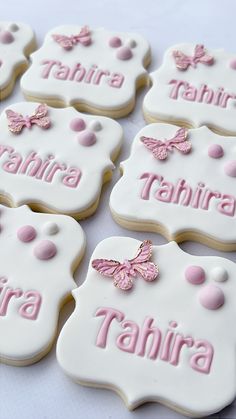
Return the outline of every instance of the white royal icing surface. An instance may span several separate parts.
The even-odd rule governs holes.
[[[14,150],[13,154],[5,151],[0,158],[0,177],[1,181],[0,194],[9,196],[16,205],[35,203],[60,213],[76,214],[87,209],[99,198],[103,181],[104,174],[114,168],[111,157],[120,147],[122,139],[122,127],[110,118],[80,114],[73,108],[60,109],[48,108],[48,116],[52,124],[48,129],[44,129],[34,124],[30,128],[24,127],[19,134],[9,132],[7,116],[4,110],[1,115],[0,119],[1,145],[10,147]],[[37,173],[32,176],[28,175],[34,166],[33,162],[28,166],[26,173],[22,173],[22,165],[26,158],[31,152],[36,152],[37,157],[41,158],[43,163],[49,156],[53,157],[50,165],[41,179],[37,179]],[[12,105],[7,108],[25,116],[33,114],[39,104],[23,102]],[[63,179],[70,168],[75,168],[81,172],[77,186],[72,187],[64,184]],[[84,146],[79,143],[79,136],[86,130],[95,133],[96,141],[92,146]],[[6,171],[4,167],[16,153],[23,160],[16,173],[12,173],[15,166],[10,167],[11,172]],[[58,170],[51,181],[46,181],[47,173],[50,173],[50,167],[57,163],[68,167],[63,171]],[[82,119],[85,124],[84,130],[80,131],[71,130],[70,123],[77,118]],[[95,120],[102,124],[98,131],[90,130],[90,123]]]
[[[15,70],[21,65],[27,63],[27,59],[24,53],[25,48],[32,42],[34,38],[34,34],[32,30],[28,25],[21,23],[6,22],[1,21],[0,24],[0,83],[0,89],[5,88],[10,82]],[[5,43],[1,41],[1,37],[6,31],[14,38],[12,41],[13,42]]]
[[[173,51],[180,51],[188,56],[193,56],[195,44],[179,44],[168,49],[163,59],[163,63],[159,69],[150,74],[153,85],[144,98],[143,108],[146,115],[153,119],[171,122],[181,122],[196,127],[206,125],[216,130],[232,134],[236,134],[235,118],[236,114],[236,55],[232,53],[227,53],[222,49],[216,50],[212,50],[206,47],[206,53],[212,56],[215,61],[210,65],[206,65],[202,63],[197,63],[196,68],[190,66],[185,70],[181,70],[176,67]],[[205,85],[215,93],[221,88],[224,93],[232,94],[233,98],[228,99],[225,107],[213,104],[213,98],[211,103],[206,103],[207,97],[207,93],[202,97],[202,101],[197,101],[198,95],[197,93],[202,85]],[[189,100],[183,98],[184,87],[180,86],[176,100],[170,97],[175,85],[169,83],[173,80],[180,80],[188,83],[190,87],[189,94]],[[196,95],[195,101],[190,99]]]
[[[76,286],[72,274],[76,260],[82,256],[85,244],[85,238],[81,227],[73,218],[62,215],[55,215],[41,214],[33,212],[26,206],[13,209],[0,205],[0,257],[1,261],[0,276],[0,356],[9,361],[19,361],[24,362],[38,356],[46,350],[53,340],[56,330],[60,306],[62,302]],[[36,251],[44,240],[50,240],[56,247],[56,254],[48,260],[39,259],[36,255]],[[25,226],[35,227],[36,236],[32,241],[23,242],[18,238],[20,228]],[[50,223],[55,223],[58,227],[58,232],[52,236],[45,232],[45,226]],[[18,297],[12,296],[6,305],[6,290],[20,290],[22,295]],[[33,303],[32,307],[25,308],[28,313],[28,318],[21,314],[24,303]],[[25,295],[31,291],[36,292],[37,296]],[[41,298],[41,305],[36,302],[37,298]],[[2,281],[4,277],[7,281],[4,285]]]
[[[231,137],[225,137],[217,135],[205,127],[189,130],[187,138],[192,144],[192,150],[186,155],[175,149],[168,152],[168,157],[162,161],[155,158],[151,150],[147,149],[140,139],[143,135],[164,141],[174,137],[179,127],[172,125],[155,123],[144,127],[136,136],[133,143],[130,157],[121,164],[123,175],[114,187],[111,194],[110,203],[111,210],[114,215],[124,220],[137,223],[141,226],[145,224],[153,224],[153,230],[157,224],[164,228],[174,240],[182,233],[191,232],[199,233],[224,244],[236,244],[236,222],[235,203],[236,177],[227,176],[225,169],[228,163],[232,160],[236,168],[236,152],[235,139]],[[202,209],[200,202],[198,208],[193,208],[191,202],[187,205],[183,205],[184,192],[180,195],[178,203],[161,201],[156,198],[156,194],[161,186],[161,182],[155,179],[150,188],[149,195],[144,200],[141,196],[148,178],[139,179],[145,173],[151,173],[161,176],[163,180],[171,183],[176,188],[177,182],[183,179],[192,189],[192,198],[199,183],[204,184],[202,198],[207,190],[220,192],[221,199],[213,198],[209,201],[208,209]],[[220,158],[211,158],[208,154],[209,147],[214,144],[222,145],[224,155]],[[228,202],[227,196],[230,196],[232,214],[230,215],[220,212],[219,208],[220,202]],[[225,210],[229,209],[226,204]],[[129,195],[129,200],[125,199]],[[226,197],[225,201],[222,196]]]
[[[133,289],[125,292],[114,287],[111,278],[103,277],[90,266],[86,280],[81,287],[73,291],[76,307],[74,312],[62,329],[57,346],[57,358],[64,371],[73,379],[86,384],[106,387],[118,391],[131,409],[147,401],[159,401],[191,415],[204,416],[220,410],[232,401],[236,396],[235,380],[235,357],[236,336],[234,327],[236,310],[234,301],[236,266],[228,260],[217,257],[201,257],[190,255],[182,251],[174,241],[164,246],[154,246],[151,259],[159,268],[159,277],[150,284],[137,275]],[[94,251],[91,260],[98,258],[114,259],[120,262],[133,258],[140,244],[137,240],[129,238],[113,237],[101,242]],[[161,359],[164,342],[168,330],[174,330],[174,340],[177,334],[192,338],[194,342],[192,347],[182,346],[177,366]],[[151,336],[147,339],[144,356],[137,355],[144,319],[148,316],[154,319],[152,327],[156,327],[162,332],[162,342],[156,359],[150,359],[148,354],[153,342]],[[124,324],[113,318],[108,329],[105,347],[98,346],[97,338],[105,319],[104,315],[96,316],[97,309],[107,307],[124,313],[124,320],[132,320],[132,325]],[[199,299],[202,288],[217,285],[224,294],[225,302],[219,309],[209,310],[202,306]],[[212,349],[211,367],[205,373],[192,368],[191,364],[195,353],[204,354],[206,348],[194,346],[198,340],[208,342]],[[138,333],[138,338],[134,351],[129,352],[118,348],[117,339],[122,333],[131,332]],[[205,272],[205,284],[193,285],[187,281],[185,275],[186,267],[199,265]],[[227,271],[228,280],[219,284],[211,279],[211,271],[220,266]],[[123,345],[129,347],[129,336]],[[170,322],[176,322],[175,328],[170,326]],[[204,366],[199,362],[200,370]],[[171,343],[172,349],[175,341]]]
[[[70,25],[57,27],[51,30],[46,36],[43,46],[31,55],[32,65],[20,82],[24,94],[46,101],[52,99],[64,102],[67,106],[71,105],[84,103],[92,107],[98,108],[102,111],[124,108],[135,98],[136,82],[140,77],[147,75],[147,73],[143,66],[143,62],[149,51],[149,46],[146,40],[137,34],[129,33],[109,32],[102,28],[90,30],[91,40],[90,45],[85,46],[80,43],[76,44],[71,50],[66,50],[53,39],[52,35],[57,34],[69,36],[78,34],[82,27]],[[66,76],[62,74],[58,77],[67,77],[64,80],[55,78],[55,73],[58,68],[55,64],[46,78],[41,77],[46,66],[41,63],[46,60],[54,60],[72,69],[76,63],[80,63],[87,73],[93,65],[97,66],[94,75],[89,82],[85,82],[86,74],[81,82],[75,80],[79,73],[71,79],[71,74]],[[132,52],[132,58],[123,60],[117,58],[117,52],[119,48],[114,48],[109,45],[109,40],[113,37],[119,37],[123,46],[127,46]],[[114,73],[123,75],[124,79],[120,87],[113,87],[109,85],[109,81]],[[96,74],[98,70],[108,71],[110,75],[102,77],[98,84],[94,84]],[[132,41],[130,44],[130,37]]]

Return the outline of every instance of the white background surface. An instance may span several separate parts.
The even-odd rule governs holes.
[[[146,37],[151,45],[153,58],[150,70],[156,69],[161,63],[164,50],[173,44],[186,41],[196,43],[204,43],[209,49],[221,47],[236,53],[235,30],[236,0],[142,0],[100,0],[96,1],[88,0],[83,1],[77,0],[52,1],[48,0],[33,1],[27,0],[0,0],[0,20],[20,21],[30,24],[34,29],[40,46],[46,32],[54,26],[62,24],[88,24],[91,28],[104,26],[108,29],[120,31],[136,31]],[[128,412],[120,398],[111,391],[86,388],[75,384],[63,374],[55,361],[55,344],[52,350],[41,362],[29,367],[19,368],[0,365],[0,419],[158,419],[175,419],[184,417],[158,404],[148,404],[139,408],[133,412]],[[99,208],[95,215],[81,224],[87,234],[87,251],[85,257],[76,274],[76,280],[79,286],[84,280],[90,255],[97,243],[106,237],[113,235],[129,235],[140,239],[149,238],[156,244],[165,243],[165,239],[156,234],[150,234],[130,232],[121,228],[114,223],[109,212],[108,205],[109,195],[113,184],[120,176],[117,168],[112,182],[104,187]],[[145,89],[139,93],[135,111],[128,117],[121,120],[125,135],[125,142],[119,161],[128,157],[130,145],[136,132],[145,125],[142,115],[141,107]],[[186,243],[180,247],[191,253],[202,255],[219,255],[227,257],[236,262],[236,253],[221,253],[195,243]],[[14,102],[23,100],[18,81],[12,95],[0,104],[0,110]],[[236,419],[236,403],[220,413],[211,417]],[[73,309],[73,303],[69,303],[62,311],[60,318],[60,328]]]

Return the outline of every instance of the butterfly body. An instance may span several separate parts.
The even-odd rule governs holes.
[[[203,45],[196,45],[193,56],[188,56],[186,55],[182,52],[178,50],[173,51],[173,56],[175,60],[176,67],[180,70],[186,70],[190,66],[194,68],[196,68],[198,63],[201,63],[207,65],[212,65],[214,61],[214,58],[206,53],[205,49]]]
[[[140,246],[137,254],[134,258],[130,260],[126,259],[123,263],[113,260],[100,259],[96,259],[92,261],[92,267],[98,271],[102,275],[113,278],[113,282],[115,286],[123,290],[128,290],[132,288],[133,284],[133,280],[138,274],[142,276],[145,280],[149,282],[154,280],[158,275],[158,267],[153,263],[149,261],[151,255],[151,251],[152,245],[150,241],[146,240]]]
[[[47,105],[43,104],[38,106],[33,115],[29,116],[28,115],[24,117],[23,115],[17,113],[17,112],[10,110],[6,110],[6,114],[8,121],[8,127],[11,132],[15,134],[19,134],[22,130],[25,127],[29,129],[35,124],[36,125],[44,129],[46,129],[50,127],[51,123],[50,119],[47,115],[48,112]]]
[[[79,34],[69,36],[57,34],[52,34],[52,36],[53,40],[57,42],[63,49],[67,50],[71,50],[76,44],[80,43],[85,46],[86,46],[90,45],[91,41],[90,33],[89,28],[86,26],[81,29],[81,30]]]
[[[191,141],[186,140],[187,136],[187,129],[184,128],[180,128],[172,139],[168,140],[159,140],[151,137],[147,137],[143,136],[140,139],[149,150],[153,153],[154,157],[160,160],[165,160],[168,156],[168,152],[172,152],[175,148],[176,149],[184,154],[190,153],[191,147]]]

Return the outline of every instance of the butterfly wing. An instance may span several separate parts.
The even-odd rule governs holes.
[[[34,123],[35,124],[42,128],[46,129],[50,127],[51,122],[49,118],[49,117],[46,116],[48,111],[47,105],[46,104],[42,104],[38,106],[34,114],[30,119],[32,124]]]
[[[184,154],[186,154],[190,152],[192,147],[192,145],[190,141],[183,141],[183,142],[171,145],[180,151]]]
[[[101,274],[105,276],[112,277],[113,277],[116,272],[118,271],[121,266],[121,265],[118,261],[103,259],[96,259],[92,261],[92,267],[96,270]]]
[[[70,50],[73,46],[73,42],[71,38],[72,37],[64,36],[66,35],[53,34],[52,37],[61,47],[67,50]]]
[[[201,63],[209,65],[213,64],[214,58],[206,53],[205,49],[203,45],[196,45],[195,50],[194,56],[197,61],[201,62]]]
[[[131,275],[127,272],[127,268],[125,266],[121,266],[121,267],[114,275],[114,279],[113,284],[120,289],[125,291],[131,289],[133,285],[133,283]]]
[[[128,261],[131,263],[133,269],[137,272],[147,281],[153,281],[158,275],[158,267],[153,263],[148,261],[151,257],[152,253],[152,242],[148,240],[147,240],[143,242],[139,248],[137,255],[133,259]]]
[[[148,149],[151,150],[155,158],[160,159],[158,160],[163,160],[167,158],[167,150],[165,145],[162,141],[149,137],[142,136],[141,139],[141,140]]]
[[[8,127],[11,132],[16,134],[20,133],[25,124],[25,123],[24,119],[22,115],[15,112],[11,110],[6,110],[6,114],[8,121]]]
[[[139,273],[146,281],[150,282],[156,279],[159,273],[159,271],[158,266],[151,262],[141,262],[143,263],[138,263],[133,265],[133,269]]]
[[[186,140],[188,132],[189,131],[185,128],[180,128],[176,133],[174,137],[171,141],[175,142],[173,143],[177,143],[181,142],[180,143]]]
[[[144,262],[147,262],[150,258],[152,254],[152,243],[150,240],[146,240],[142,242],[138,250],[137,255],[132,259],[128,261],[131,263],[131,265]]]
[[[86,26],[82,28],[80,32],[78,37],[78,41],[84,45],[85,46],[89,45],[91,42],[90,31],[88,26]]]
[[[173,56],[175,60],[176,67],[180,70],[186,70],[188,68],[190,64],[189,57],[185,55],[185,54],[180,51],[173,51]]]

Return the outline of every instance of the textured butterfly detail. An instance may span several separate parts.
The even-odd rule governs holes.
[[[117,287],[125,291],[131,289],[133,285],[133,280],[137,275],[141,275],[146,281],[150,282],[157,278],[159,271],[157,266],[153,263],[148,261],[151,257],[152,251],[152,242],[146,239],[140,246],[138,250],[137,254],[134,258],[130,260],[126,260],[122,263],[114,260],[96,259],[92,261],[92,267],[98,271],[102,275],[113,278],[113,284]]]
[[[90,31],[87,25],[81,29],[81,30],[79,34],[69,36],[57,34],[53,34],[52,37],[60,46],[66,50],[71,50],[76,43],[81,43],[82,45],[87,46],[91,44],[91,40]]]
[[[50,119],[47,115],[48,109],[46,104],[43,104],[38,106],[33,115],[23,117],[23,115],[17,113],[11,110],[6,110],[6,114],[8,121],[8,127],[11,132],[15,134],[19,134],[24,127],[29,128],[34,124],[40,127],[45,129],[49,128],[51,123]]]
[[[187,136],[187,129],[183,128],[180,128],[172,139],[163,141],[162,140],[158,140],[154,138],[142,136],[140,139],[143,142],[147,149],[151,150],[155,158],[161,160],[165,160],[168,156],[168,152],[176,148],[178,150],[184,154],[186,154],[190,152],[192,146],[190,141],[186,140]]]
[[[173,56],[175,60],[176,66],[179,70],[186,70],[190,65],[194,68],[196,68],[198,62],[207,65],[212,65],[215,59],[211,56],[206,54],[206,49],[205,51],[204,45],[196,45],[193,56],[188,56],[186,55],[182,52],[177,50],[173,52]]]

